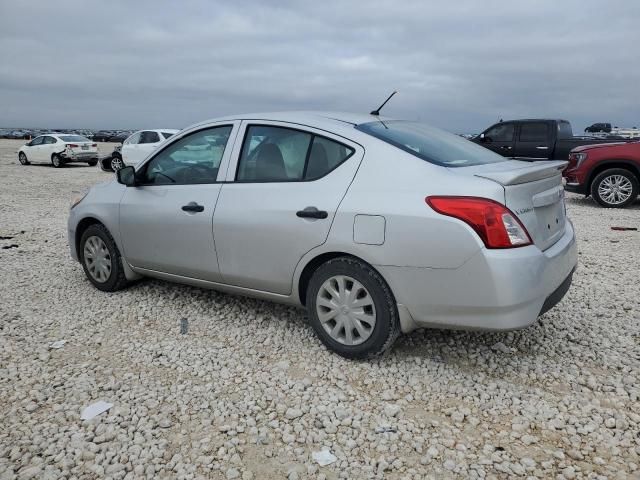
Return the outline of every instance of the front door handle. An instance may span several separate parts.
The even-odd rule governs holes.
[[[190,203],[181,207],[182,210],[186,212],[200,212],[204,211],[204,206],[200,205],[195,202],[190,202]]]
[[[511,150],[513,148],[510,146],[502,146],[499,148],[507,150]]]
[[[316,207],[306,207],[305,209],[296,212],[297,217],[302,218],[327,219],[328,213],[322,210],[318,210]]]
[[[536,146],[535,148],[539,150],[548,150],[549,147],[547,146]]]

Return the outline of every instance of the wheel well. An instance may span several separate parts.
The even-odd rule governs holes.
[[[586,190],[590,193],[593,180],[594,180],[597,175],[606,170],[616,168],[624,169],[630,172],[640,181],[640,172],[636,166],[632,164],[621,161],[610,161],[597,166],[591,173],[588,181]]]
[[[100,221],[92,217],[88,217],[81,220],[78,225],[75,232],[75,241],[76,253],[80,259],[80,241],[84,232],[92,225],[97,224],[102,224]]]
[[[353,258],[369,265],[369,263],[356,256],[342,252],[329,252],[320,255],[310,260],[304,268],[300,276],[298,284],[298,293],[301,304],[306,306],[306,295],[308,286],[311,278],[316,269],[321,265],[330,260],[339,257],[348,257]]]

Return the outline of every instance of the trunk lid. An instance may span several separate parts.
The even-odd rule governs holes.
[[[518,218],[527,230],[534,244],[542,250],[546,250],[558,241],[565,233],[566,215],[562,177],[562,171],[567,165],[567,161],[539,161],[533,163],[513,160],[503,162],[469,167],[452,168],[458,173],[471,175],[493,181],[501,185],[504,189],[504,203]]]

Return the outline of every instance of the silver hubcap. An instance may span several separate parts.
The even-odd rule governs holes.
[[[26,157],[22,152],[19,156],[19,160],[21,164],[25,164],[26,162]]]
[[[122,168],[122,164],[121,159],[113,157],[111,161],[111,166],[114,171],[116,171]]]
[[[86,240],[84,247],[84,261],[88,271],[93,279],[100,283],[106,282],[110,275],[112,266],[110,253],[104,241],[100,237],[92,236]]]
[[[606,202],[612,204],[619,204],[628,200],[632,193],[632,184],[630,180],[624,176],[620,175],[613,175],[604,178],[601,182],[598,188],[598,195]]]
[[[58,166],[60,165],[60,161],[58,156],[54,156],[53,159],[53,164],[54,166]]]
[[[345,345],[357,345],[366,341],[373,331],[376,321],[376,314],[374,302],[366,288],[358,281],[348,276],[339,275],[330,278],[323,283],[319,290],[316,300],[316,311],[321,324],[326,332],[336,341]]]

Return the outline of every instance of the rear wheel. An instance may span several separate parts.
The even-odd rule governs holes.
[[[56,168],[59,168],[63,166],[64,164],[64,162],[60,156],[61,155],[54,154],[53,156],[52,154],[51,161],[52,165]]]
[[[346,358],[355,359],[371,358],[382,354],[393,345],[400,333],[398,313],[393,295],[389,287],[379,273],[365,263],[351,257],[340,257],[328,261],[315,271],[308,286],[306,297],[306,304],[309,311],[309,321],[322,342],[331,350]]]
[[[101,290],[110,292],[119,290],[125,287],[128,282],[125,276],[120,253],[115,242],[106,227],[100,224],[95,224],[88,227],[81,237],[79,253],[81,263],[87,277],[95,287]]]
[[[23,165],[29,165],[30,163],[27,158],[25,154],[22,152],[20,152],[18,156],[19,162]]]
[[[591,187],[591,193],[596,202],[602,206],[608,208],[622,208],[627,206],[633,202],[638,195],[639,187],[638,180],[634,174],[628,170],[620,168],[613,168],[604,171],[598,174],[593,181]]]

